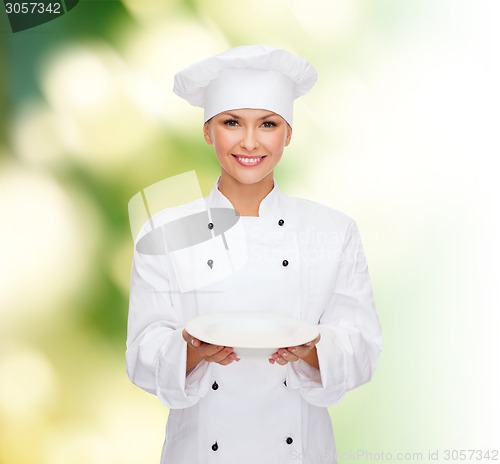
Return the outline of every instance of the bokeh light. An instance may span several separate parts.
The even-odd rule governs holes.
[[[169,125],[178,130],[184,126],[198,127],[202,119],[198,111],[188,105],[172,92],[175,73],[194,62],[217,53],[229,46],[222,35],[215,33],[194,18],[185,14],[166,15],[161,20],[157,18],[153,23],[135,30],[123,41],[124,56],[134,75],[141,83],[141,92],[148,91],[141,94],[142,105],[155,115],[161,118]]]
[[[135,100],[136,95],[132,90],[137,87],[125,65],[116,53],[110,47],[103,44],[88,44],[84,46],[80,44],[58,50],[51,58],[47,58],[41,78],[41,86],[48,101],[58,118],[60,135],[67,150],[79,158],[80,162],[103,169],[122,164],[144,146],[159,128],[155,121]]]
[[[70,296],[81,283],[85,273],[90,271],[92,264],[92,250],[95,245],[97,224],[95,218],[85,210],[86,206],[75,197],[71,199],[71,192],[62,188],[50,175],[23,168],[18,165],[4,163],[0,175],[0,206],[2,225],[0,232],[0,253],[2,257],[0,268],[0,279],[2,283],[0,294],[0,332],[17,327],[22,328],[28,317],[32,324],[50,325],[49,318],[55,317],[57,312],[64,310],[63,301]],[[91,219],[84,228],[85,218]]]
[[[0,409],[2,416],[13,422],[26,423],[39,421],[46,414],[57,395],[57,378],[55,370],[48,360],[37,350],[24,346],[10,345],[12,346],[2,346],[2,356],[0,360],[0,377],[2,381],[0,385]]]
[[[10,131],[14,152],[25,162],[33,166],[50,166],[62,161],[65,156],[65,151],[64,144],[59,132],[59,126],[57,116],[44,103],[36,102],[30,102],[18,108],[16,115],[13,119]]]

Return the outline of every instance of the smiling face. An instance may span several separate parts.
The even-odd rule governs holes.
[[[234,182],[242,184],[254,184],[272,181],[274,168],[280,160],[284,149],[290,142],[292,129],[282,117],[268,110],[254,109],[239,109],[226,111],[215,116],[204,124],[204,136],[207,143],[212,144],[221,167],[221,182]]]

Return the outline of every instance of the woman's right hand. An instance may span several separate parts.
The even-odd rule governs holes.
[[[239,361],[239,359],[231,347],[218,346],[203,342],[191,335],[184,329],[182,335],[188,346],[187,353],[187,372],[191,371],[202,360],[209,362],[214,362],[225,366],[235,361]]]

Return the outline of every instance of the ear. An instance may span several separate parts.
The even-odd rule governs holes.
[[[285,141],[285,147],[288,146],[291,140],[292,134],[292,128],[288,123],[287,126],[287,133]]]
[[[209,119],[206,123],[205,121],[203,128],[203,132],[204,138],[207,144],[211,145],[213,144],[212,139],[210,132],[210,121]]]

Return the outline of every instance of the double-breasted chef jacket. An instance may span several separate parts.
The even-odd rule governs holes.
[[[127,372],[133,383],[156,396],[170,409],[161,464],[237,464],[335,463],[336,457],[331,420],[326,407],[339,402],[347,391],[369,381],[373,374],[382,345],[380,329],[366,263],[357,227],[353,220],[338,211],[311,201],[290,197],[281,193],[275,183],[274,188],[261,202],[258,217],[242,217],[238,220],[245,230],[247,258],[244,265],[228,276],[195,290],[182,291],[169,254],[145,254],[135,249],[132,268],[127,349]],[[282,366],[269,363],[267,359],[242,359],[227,366],[202,361],[186,376],[187,346],[181,332],[189,320],[200,315],[239,311],[261,311],[291,316],[318,325],[321,339],[317,346],[319,371],[302,360]],[[232,208],[231,202],[218,190],[217,182],[205,200],[207,208]],[[166,210],[156,215],[157,223],[169,215]],[[207,267],[206,254],[194,266]],[[218,263],[214,257],[210,271],[216,272]],[[148,224],[140,234],[147,234]]]

